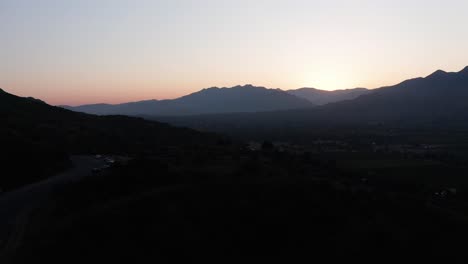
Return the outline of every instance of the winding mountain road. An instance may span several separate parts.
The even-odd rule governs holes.
[[[64,172],[40,182],[32,184],[4,194],[0,196],[0,258],[5,255],[14,250],[20,245],[23,236],[28,222],[30,213],[36,208],[49,200],[55,187],[59,185],[73,182],[92,175],[93,168],[98,167],[102,167],[106,162],[101,159],[97,159],[92,156],[72,156],[71,159],[73,164],[72,168]]]

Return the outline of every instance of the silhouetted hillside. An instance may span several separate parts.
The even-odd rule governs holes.
[[[206,89],[172,100],[151,100],[129,103],[115,105],[103,104],[85,105],[76,107],[65,107],[75,111],[104,115],[111,114],[136,115],[190,115],[216,113],[243,112],[253,112],[292,109],[311,107],[314,105],[305,99],[294,96],[278,89],[269,89],[262,87],[256,87],[249,84],[244,86],[237,86],[230,88],[219,88],[215,87]]]
[[[1,90],[0,95],[0,140],[3,169],[12,173],[1,179],[0,188],[8,188],[29,182],[33,179],[51,175],[55,171],[67,166],[68,154],[116,153],[129,154],[135,154],[151,153],[165,147],[213,144],[217,141],[218,137],[213,135],[203,134],[189,129],[172,127],[166,124],[148,121],[142,119],[122,116],[96,116],[75,112],[61,108],[48,105],[38,99],[17,97]]]
[[[19,156],[27,154],[33,162],[46,156],[45,165],[60,164],[57,158],[36,146],[50,146],[73,153],[106,152],[128,154],[130,158],[72,182],[65,182],[51,190],[47,199],[30,213],[24,210],[13,216],[11,234],[3,235],[10,263],[31,263],[38,259],[47,263],[82,263],[90,260],[106,263],[190,261],[197,259],[228,259],[238,262],[247,260],[294,262],[305,259],[310,262],[376,262],[396,262],[406,259],[428,261],[464,260],[467,256],[463,241],[468,234],[466,209],[468,205],[467,156],[468,143],[466,130],[452,131],[445,136],[453,139],[452,144],[408,144],[405,137],[392,138],[396,130],[380,129],[381,125],[371,126],[371,131],[362,128],[376,116],[391,123],[405,123],[389,114],[391,105],[398,115],[402,110],[401,103],[418,102],[418,94],[434,104],[442,94],[449,94],[454,106],[461,106],[462,94],[465,73],[449,74],[439,72],[428,77],[408,81],[350,101],[331,104],[314,109],[254,113],[206,115],[179,118],[177,122],[186,122],[198,127],[235,133],[239,131],[261,134],[263,139],[270,137],[293,139],[298,132],[315,144],[303,145],[264,141],[236,144],[211,145],[218,137],[135,118],[116,116],[95,116],[72,112],[29,99],[0,94],[1,116],[8,128],[2,138],[17,138],[19,143],[26,143]],[[407,120],[414,123],[428,121],[414,117],[422,114],[416,110]],[[425,140],[425,133],[410,131],[418,137],[417,143]],[[1,179],[20,178],[16,172]],[[31,163],[20,159],[22,169]],[[87,157],[96,160],[106,160],[101,157]],[[423,106],[413,103],[414,110]],[[340,140],[327,140],[339,135]],[[316,135],[320,130],[326,138]],[[16,145],[9,145],[10,150],[15,150]],[[378,99],[379,105],[371,104]]]
[[[340,90],[329,91],[312,88],[299,88],[301,89],[289,90],[287,92],[296,96],[304,98],[316,105],[322,105],[335,102],[354,99],[362,95],[370,93],[372,91],[364,88],[359,88]]]
[[[468,67],[457,73],[449,73],[438,70],[425,78],[418,78],[405,81],[395,86],[383,87],[368,95],[362,96],[352,101],[343,102],[320,109],[319,113],[323,115],[331,115],[351,121],[376,122],[386,122],[415,123],[428,122],[432,123],[439,122],[462,123],[468,119],[468,71]]]

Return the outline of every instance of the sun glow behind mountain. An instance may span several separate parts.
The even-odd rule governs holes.
[[[341,70],[338,69],[334,71],[331,69],[319,69],[312,72],[305,76],[304,80],[300,87],[312,87],[324,90],[333,90],[357,87],[363,83],[363,80],[359,80],[359,76],[351,71]]]
[[[463,0],[437,1],[370,0],[358,1],[332,0],[324,1],[280,0],[266,1],[188,0],[166,1],[58,1],[6,0],[0,2],[0,29],[2,41],[0,56],[0,86],[16,94],[41,98],[52,104],[68,104],[72,105],[102,102],[115,103],[147,99],[175,98],[208,87],[228,87],[248,83],[260,86],[288,89],[293,89],[306,86],[329,90],[359,87],[374,88],[395,83],[416,76],[424,76],[439,68],[449,71],[457,71],[468,63],[468,53],[464,51],[468,45],[467,16],[468,2]]]

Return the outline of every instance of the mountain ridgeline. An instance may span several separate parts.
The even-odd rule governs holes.
[[[418,78],[407,80],[397,85],[379,88],[367,95],[361,96],[353,100],[332,104],[318,108],[314,115],[315,119],[331,118],[335,122],[360,123],[371,123],[373,122],[415,125],[422,124],[457,124],[464,125],[468,118],[468,66],[461,71],[456,73],[450,73],[439,70],[424,78]]]
[[[315,105],[307,100],[288,93],[278,89],[269,89],[262,87],[256,87],[249,84],[244,86],[237,86],[230,88],[220,88],[214,87],[206,89],[172,100],[149,100],[115,105],[105,104],[86,105],[74,107],[64,107],[71,110],[93,114],[106,115],[112,114],[133,115],[167,115],[172,116],[239,112],[255,112],[281,110],[312,107]]]
[[[442,129],[448,127],[466,127],[468,123],[468,67],[459,72],[451,72],[437,71],[427,77],[407,80],[396,85],[375,89],[352,100],[346,100],[306,109],[299,109],[246,114],[238,113],[219,115],[206,115],[187,117],[154,117],[154,119],[203,130],[223,132],[233,134],[239,133],[248,134],[270,134],[277,129],[281,128],[282,133],[276,133],[275,137],[292,132],[300,132],[306,134],[319,128],[347,126],[359,126],[377,124],[382,124],[396,127],[400,126],[407,127],[421,127]]]
[[[48,177],[56,177],[5,194],[0,207],[0,263],[31,263],[39,259],[45,263],[84,263],[91,260],[104,263],[169,262],[180,261],[231,259],[236,262],[251,260],[265,262],[333,262],[356,261],[360,263],[395,262],[409,260],[463,263],[468,257],[464,242],[468,236],[468,180],[468,128],[447,130],[451,126],[466,126],[468,119],[468,67],[458,73],[436,72],[425,78],[412,79],[393,86],[381,88],[355,98],[313,107],[307,100],[304,108],[250,113],[227,113],[218,111],[234,111],[235,102],[246,101],[243,109],[254,109],[255,93],[271,94],[269,104],[281,97],[305,101],[281,91],[250,87],[227,89],[208,89],[177,100],[201,109],[209,96],[214,114],[151,117],[204,130],[257,136],[259,142],[235,141],[217,135],[126,116],[97,116],[50,106],[38,99],[17,97],[0,90],[0,138],[2,167],[1,188],[8,191]],[[441,128],[451,144],[428,142],[424,126],[432,133]],[[70,154],[81,154],[101,167],[93,167],[67,160]],[[295,144],[300,134],[313,144]],[[399,132],[402,126],[419,128]],[[83,171],[83,175],[74,175],[76,170]],[[408,136],[417,139],[409,143]]]

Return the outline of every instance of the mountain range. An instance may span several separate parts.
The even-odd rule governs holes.
[[[456,76],[463,75],[464,70],[458,73],[450,73],[439,70],[424,78],[419,78],[408,80],[396,85],[374,89],[358,88],[329,91],[312,88],[302,88],[291,90],[270,89],[251,85],[238,86],[227,88],[212,87],[178,98],[170,100],[148,100],[118,104],[95,104],[76,106],[61,106],[67,109],[75,111],[101,115],[112,115],[116,114],[138,116],[178,116],[210,114],[254,112],[279,111],[309,108],[345,101],[361,100],[361,96],[375,94],[375,98],[380,98],[380,94],[393,94],[393,92],[385,92],[383,91],[406,89],[407,84],[428,86],[428,90],[416,91],[412,90],[402,92],[414,93],[421,98],[429,96],[435,86],[440,87],[444,81],[449,81],[450,85],[454,85],[453,80],[448,80]],[[417,81],[423,79],[424,83]]]
[[[415,127],[428,126],[442,128],[450,126],[464,127],[468,125],[468,66],[459,72],[446,72],[439,70],[424,78],[417,78],[404,81],[396,85],[378,88],[351,100],[346,100],[306,109],[252,113],[238,113],[194,116],[188,117],[152,117],[152,119],[160,120],[182,126],[186,126],[198,129],[228,133],[233,133],[237,131],[257,133],[264,131],[269,133],[278,129],[282,131],[311,131],[318,127],[335,126],[350,126],[374,124],[384,124],[395,126]]]
[[[359,97],[353,100],[344,101],[328,105],[318,108],[315,114],[316,118],[320,116],[330,118],[334,120],[350,121],[355,122],[359,121],[368,122],[388,122],[411,123],[447,121],[460,122],[466,121],[468,117],[468,67],[465,67],[461,72],[447,72],[439,70],[424,78],[417,78],[404,81],[396,85],[376,89],[371,93]]]
[[[355,98],[313,107],[309,101],[303,108],[249,113],[225,113],[179,116],[144,116],[157,120],[199,129],[234,134],[240,131],[258,135],[263,142],[257,150],[216,135],[128,116],[96,116],[51,106],[35,98],[15,96],[0,89],[0,159],[2,163],[1,189],[9,191],[52,176],[66,178],[64,182],[56,185],[46,181],[4,195],[2,211],[1,249],[7,249],[9,263],[30,263],[38,259],[61,264],[65,258],[75,264],[98,258],[106,262],[162,261],[180,256],[183,261],[209,256],[216,260],[230,256],[241,260],[253,258],[291,261],[291,257],[303,258],[347,260],[357,251],[359,262],[366,257],[373,261],[393,250],[397,258],[432,259],[436,257],[445,260],[464,250],[462,241],[467,235],[465,213],[468,135],[468,67],[457,73],[437,71],[427,77],[408,80],[393,86],[379,88]],[[75,170],[87,170],[67,159],[70,154],[87,155],[89,159],[102,161],[97,154],[125,156],[128,161],[99,168],[77,180],[71,171],[56,175],[75,164]],[[441,145],[426,145],[427,134],[418,129],[427,125],[432,126],[431,133],[443,130],[444,136],[453,140],[441,152],[425,151]],[[265,89],[248,86],[234,89],[208,89],[196,94],[200,96],[198,103],[205,102],[206,93],[215,94],[211,100],[233,91],[243,99],[246,88],[265,95]],[[409,130],[416,140],[410,143],[402,136],[394,138],[395,127],[410,126],[418,128]],[[300,143],[299,133],[313,145],[278,144],[280,140]],[[392,150],[408,144],[417,145],[416,152]],[[285,92],[267,90],[277,96],[301,99]],[[453,125],[466,128],[448,130]]]
[[[71,110],[93,114],[104,115],[118,114],[127,115],[190,115],[220,113],[243,112],[253,112],[282,110],[313,107],[314,104],[305,99],[286,92],[279,89],[268,89],[264,87],[257,87],[248,85],[225,88],[212,87],[172,100],[150,100],[112,105],[110,104],[97,104],[77,106],[78,107],[62,106]]]
[[[326,125],[345,125],[388,124],[410,126],[428,125],[442,127],[450,125],[466,126],[468,119],[468,66],[459,72],[436,71],[428,76],[406,80],[398,84],[370,90],[360,88],[330,92],[326,92],[311,88],[285,91],[249,85],[226,88],[210,88],[173,100],[153,100],[114,105],[99,104],[68,108],[73,110],[103,115],[114,114],[133,115],[197,129],[226,133],[244,130],[269,131],[273,128],[280,128],[284,130],[298,130]],[[40,107],[52,108],[43,102],[36,99],[21,98]],[[77,113],[68,111],[66,115],[74,116],[66,122],[76,119]],[[65,109],[54,107],[54,113],[63,113]],[[96,121],[98,117],[87,117]]]

